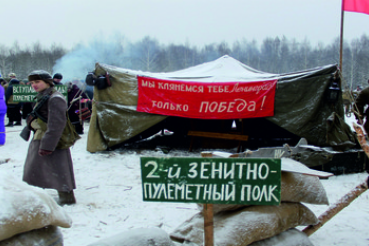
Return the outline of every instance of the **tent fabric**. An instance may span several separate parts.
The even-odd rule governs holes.
[[[340,117],[344,117],[342,97],[340,97],[336,103],[331,103],[327,102],[326,97],[327,90],[330,85],[332,75],[338,71],[336,64],[318,68],[309,71],[292,74],[281,75],[278,82],[275,100],[275,115],[266,119],[299,136],[307,139],[309,144],[320,146],[327,146],[326,136],[327,132],[326,125],[326,121],[333,111]]]
[[[175,72],[163,73],[154,73],[125,69],[110,65],[96,63],[94,74],[98,76],[109,73],[112,86],[101,90],[94,88],[94,99],[88,137],[87,150],[91,152],[102,151],[133,138],[142,132],[149,129],[168,117],[167,116],[151,114],[136,111],[138,96],[137,76],[144,76],[170,80],[205,82],[213,83],[220,82],[240,82],[269,80],[274,79],[278,80],[275,98],[275,116],[264,118],[298,136],[306,138],[311,145],[326,146],[326,119],[335,111],[339,117],[343,117],[343,107],[341,98],[335,103],[328,103],[324,98],[331,81],[332,75],[338,71],[337,65],[329,65],[308,70],[285,74],[275,74],[258,71],[244,64],[229,56],[224,56],[216,60]]]

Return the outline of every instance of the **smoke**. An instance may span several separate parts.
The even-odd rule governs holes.
[[[78,81],[84,80],[88,72],[94,71],[96,63],[103,63],[120,67],[127,67],[130,63],[125,51],[127,50],[128,44],[120,34],[117,34],[106,39],[102,34],[86,45],[80,44],[71,51],[58,60],[57,61],[53,68],[53,73],[60,73],[64,76],[62,82],[65,83],[71,81],[80,80]]]

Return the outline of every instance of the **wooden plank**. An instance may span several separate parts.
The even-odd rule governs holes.
[[[213,138],[222,139],[237,140],[242,141],[246,141],[248,140],[248,136],[246,135],[233,134],[223,133],[210,132],[194,131],[188,131],[188,133],[187,135],[191,136],[202,137]]]
[[[214,237],[213,218],[213,204],[203,204],[204,225],[204,236],[205,242],[204,246],[214,246]]]
[[[311,225],[302,230],[302,232],[306,233],[308,237],[320,228],[328,221],[346,207],[359,196],[368,189],[368,177],[365,181],[357,186],[352,190],[348,193],[343,196],[337,203],[329,207],[330,208],[318,217],[319,223],[315,225]]]
[[[211,204],[203,204],[204,225],[204,236],[205,246],[214,246],[214,241],[213,214],[213,205]],[[201,156],[204,157],[212,157],[212,153],[210,152],[201,152]]]

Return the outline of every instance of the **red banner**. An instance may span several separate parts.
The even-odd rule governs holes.
[[[206,82],[190,82],[167,80],[138,76],[138,100],[137,111],[164,115],[185,117],[189,118],[212,119],[234,119],[245,118],[266,117],[274,115],[274,103],[277,80],[273,80],[253,82],[218,82],[214,83]]]

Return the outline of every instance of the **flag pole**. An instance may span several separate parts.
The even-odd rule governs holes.
[[[344,2],[346,0],[342,0],[341,11],[341,18],[340,35],[340,51],[339,64],[339,68],[341,72],[342,75],[342,64],[343,48],[343,34],[344,18],[344,12],[343,8]]]

